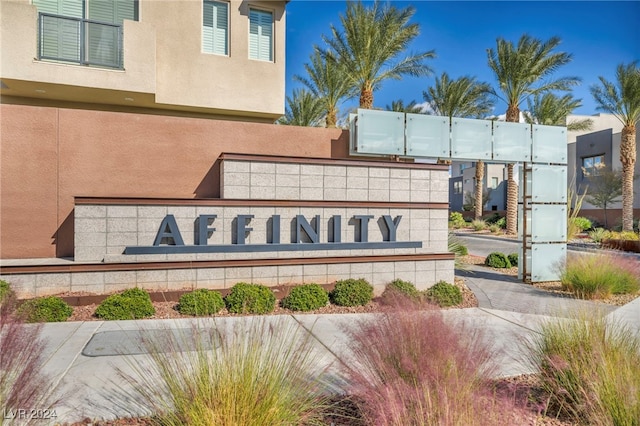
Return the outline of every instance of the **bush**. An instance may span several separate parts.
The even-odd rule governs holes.
[[[0,305],[2,305],[5,299],[6,298],[10,297],[13,293],[12,289],[10,287],[9,283],[3,280],[0,280]]]
[[[442,307],[447,307],[461,304],[463,300],[462,293],[458,287],[444,281],[440,281],[425,291],[425,294],[430,301]]]
[[[585,256],[574,256],[569,258],[564,269],[560,275],[563,288],[572,292],[580,299],[606,298],[613,294],[622,294],[635,293],[640,290],[640,265],[637,261],[621,256],[602,254]]]
[[[507,258],[512,267],[517,266],[518,264],[518,253],[512,253],[508,255]]]
[[[385,292],[389,291],[396,292],[403,294],[411,298],[420,298],[420,292],[416,288],[414,284],[408,281],[397,279],[386,285]]]
[[[492,215],[487,217],[484,219],[487,224],[492,225],[490,224],[495,224],[502,219],[503,219],[500,215],[499,213],[493,213]]]
[[[243,283],[237,283],[232,287],[231,291],[225,298],[225,303],[229,312],[243,314],[265,314],[271,312],[275,309],[276,298],[272,290],[264,285]]]
[[[494,252],[489,254],[486,258],[484,263],[488,266],[496,268],[509,268],[512,266],[508,258],[504,253],[498,252]]]
[[[458,212],[452,212],[451,214],[450,212],[449,222],[450,226],[455,229],[461,228],[465,226],[466,226],[466,222],[462,214]]]
[[[589,237],[593,242],[597,243],[601,243],[603,239],[606,239],[609,233],[610,232],[606,230],[603,228],[596,228],[594,229],[588,233]]]
[[[155,309],[152,304],[148,292],[139,288],[132,288],[126,290],[119,294],[115,294],[108,297],[99,305],[95,312],[96,317],[108,320],[124,320],[137,319],[149,317],[155,314]]]
[[[370,302],[373,296],[373,287],[364,279],[347,279],[345,280],[337,281],[333,291],[330,294],[330,298],[333,303],[340,306],[363,306]]]
[[[478,231],[483,230],[487,228],[487,225],[485,221],[481,220],[473,220],[471,223],[472,229],[476,231]]]
[[[592,228],[592,223],[588,218],[582,217],[574,217],[576,218],[571,218],[571,219],[576,226],[583,231],[585,231],[591,228]]]
[[[173,330],[165,329],[157,337],[143,342],[150,354],[150,361],[143,364],[134,364],[132,373],[122,372],[135,393],[135,402],[141,404],[143,410],[154,414],[153,423],[166,426],[201,425],[322,425],[322,416],[329,406],[328,396],[335,387],[330,388],[321,353],[315,349],[312,334],[300,331],[299,325],[284,318],[267,319],[263,317],[252,321],[225,322],[214,326],[196,326],[193,332],[177,336]],[[185,352],[183,347],[196,347],[194,351]],[[131,398],[131,391],[127,390],[123,398]]]
[[[411,301],[418,303],[422,302],[422,293],[418,291],[413,283],[397,279],[387,284],[384,291],[380,297],[379,301],[382,305],[395,307],[406,304],[408,299]]]
[[[498,402],[499,395],[488,384],[495,365],[492,361],[492,351],[480,331],[467,329],[464,324],[448,322],[438,308],[420,312],[399,306],[397,311],[387,312],[365,320],[351,321],[345,325],[353,358],[345,360],[347,393],[359,396],[354,401],[362,416],[362,424],[373,425],[452,425],[513,424],[513,420],[507,419],[511,402]]]
[[[23,317],[26,322],[34,323],[35,322],[64,322],[72,315],[73,309],[59,297],[53,296],[28,300],[21,304],[18,310],[18,314]]]
[[[185,294],[180,297],[177,309],[182,315],[210,315],[218,313],[225,305],[222,297],[219,292],[206,289],[199,289]]]
[[[326,306],[329,302],[328,292],[318,284],[307,284],[303,285],[297,286],[290,290],[289,295],[281,300],[281,307],[295,311],[311,311]]]
[[[640,236],[636,233],[631,231],[612,231],[607,233],[604,239],[622,240],[629,241],[636,241],[640,240]]]
[[[497,224],[492,224],[488,226],[490,227],[489,228],[490,232],[494,233],[498,233],[501,229]]]
[[[542,325],[541,334],[536,334],[529,350],[533,368],[539,369],[542,387],[546,392],[550,402],[550,408],[560,416],[568,417],[578,424],[607,425],[638,425],[640,419],[640,337],[637,333],[618,322],[609,319],[600,313],[582,312],[570,320],[553,320]]]

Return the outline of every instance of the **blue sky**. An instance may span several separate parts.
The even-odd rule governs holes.
[[[640,1],[415,1],[411,2],[391,0],[393,4],[400,8],[412,5],[416,11],[412,21],[420,24],[421,32],[410,48],[413,52],[435,50],[437,58],[428,62],[436,75],[446,72],[454,78],[464,75],[476,76],[480,80],[495,85],[495,80],[487,64],[487,48],[495,48],[497,38],[502,37],[515,43],[523,33],[545,40],[552,36],[558,36],[563,40],[558,50],[573,53],[573,61],[559,70],[557,75],[582,77],[582,84],[574,89],[574,97],[582,99],[583,106],[574,112],[588,115],[597,113],[595,104],[589,92],[589,86],[598,83],[598,75],[614,81],[616,64],[640,60]],[[323,0],[292,0],[287,6],[287,33],[286,92],[289,96],[293,89],[302,86],[292,79],[293,75],[305,75],[304,65],[312,52],[313,45],[323,46],[321,35],[330,33],[330,25],[340,26],[339,16],[344,13],[346,2]],[[399,81],[387,81],[374,95],[374,106],[383,108],[393,100],[402,99],[406,104],[412,100],[423,103],[422,92],[435,81],[432,76],[417,78],[406,77]],[[494,114],[503,114],[507,108],[503,102],[497,101]],[[339,106],[342,111],[357,105],[357,100],[351,100]]]

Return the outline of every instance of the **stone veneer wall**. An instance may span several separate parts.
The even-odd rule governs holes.
[[[75,292],[108,293],[135,286],[153,290],[167,290],[205,288],[228,288],[240,281],[261,283],[272,286],[313,282],[324,284],[351,277],[368,279],[379,294],[387,283],[395,279],[409,280],[424,289],[441,280],[454,282],[453,256],[447,252],[448,173],[444,166],[367,161],[329,160],[222,154],[220,168],[221,199],[141,199],[77,198],[75,209],[75,261],[44,273],[35,273],[33,268],[2,269],[21,298],[71,291]],[[330,250],[231,253],[123,255],[126,246],[152,246],[162,219],[168,214],[174,214],[186,246],[193,244],[194,222],[199,214],[214,214],[218,216],[212,225],[216,229],[207,244],[232,244],[232,220],[239,214],[255,215],[248,226],[253,228],[246,239],[246,245],[267,243],[267,220],[274,214],[281,215],[281,243],[291,243],[291,220],[301,213],[309,222],[316,215],[320,216],[320,242],[328,242],[328,221],[333,214],[342,216],[342,242],[354,242],[355,226],[348,221],[354,215],[372,214],[368,229],[370,242],[383,241],[382,224],[377,221],[381,215],[402,216],[397,233],[397,241],[422,241],[422,248]]]

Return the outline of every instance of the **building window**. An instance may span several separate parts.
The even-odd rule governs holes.
[[[33,4],[37,7],[39,15],[38,59],[76,63],[84,65],[117,68],[123,68],[123,20],[138,20],[138,0],[107,1],[91,0],[33,0]]]
[[[583,176],[597,175],[599,170],[605,166],[604,155],[596,155],[598,156],[583,157],[582,162],[582,168]]]
[[[496,189],[498,186],[498,177],[492,177],[491,180],[491,187],[492,189]]]
[[[462,194],[462,182],[460,181],[455,181],[453,184],[453,193],[456,194]]]
[[[249,16],[249,33],[249,58],[252,59],[267,61],[273,61],[273,13],[261,10],[250,9]]]
[[[203,21],[202,40],[204,52],[222,55],[228,55],[228,4],[223,2],[203,0]]]

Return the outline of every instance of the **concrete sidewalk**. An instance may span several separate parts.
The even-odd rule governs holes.
[[[103,321],[51,323],[43,325],[43,335],[49,340],[44,354],[46,360],[44,372],[52,378],[50,387],[61,402],[56,406],[57,422],[77,421],[84,418],[105,419],[145,414],[131,393],[132,388],[118,373],[133,374],[133,364],[144,365],[148,362],[148,355],[140,342],[140,331],[148,338],[161,330],[172,330],[176,333],[190,332],[195,324],[201,329],[230,329],[235,326],[246,327],[260,318],[279,326],[290,325],[301,337],[308,336],[321,360],[318,367],[332,366],[338,369],[341,362],[349,357],[349,339],[343,330],[344,326],[360,320],[366,321],[378,314],[348,314],[314,315],[309,314],[254,317],[225,317],[198,319],[121,321]],[[469,332],[480,330],[496,352],[495,361],[499,367],[498,376],[509,376],[532,372],[525,360],[522,343],[538,329],[541,323],[553,317],[565,317],[577,309],[598,310],[640,331],[640,298],[620,308],[553,295],[519,282],[513,277],[478,268],[467,271],[457,271],[466,281],[479,300],[479,308],[444,310],[445,318],[464,324]]]

